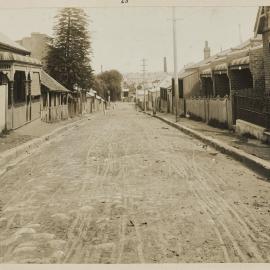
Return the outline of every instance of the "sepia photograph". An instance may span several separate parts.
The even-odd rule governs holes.
[[[270,4],[247,1],[147,1],[139,0],[27,1],[0,1],[0,246],[0,269],[6,265],[47,265],[48,269],[56,265],[129,265],[146,266],[164,264],[168,265],[211,264],[227,265],[237,263],[254,265],[270,263]]]

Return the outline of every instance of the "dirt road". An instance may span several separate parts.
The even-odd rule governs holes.
[[[189,262],[270,262],[270,184],[239,163],[227,157],[155,119],[138,112],[130,104],[119,104],[106,115],[97,114],[83,125],[66,133],[7,172],[0,180],[0,262],[33,263],[166,263]]]

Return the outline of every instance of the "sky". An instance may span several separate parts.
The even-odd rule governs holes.
[[[172,7],[135,7],[123,8],[119,7],[97,8],[84,8],[89,16],[89,28],[92,44],[92,66],[96,73],[100,72],[102,64],[103,70],[116,69],[123,73],[134,72],[141,72],[142,58],[146,58],[147,70],[151,72],[163,70],[163,57],[167,57],[168,72],[173,70],[173,58]],[[177,58],[179,71],[186,64],[199,61],[203,58],[203,50],[206,39],[211,49],[211,54],[217,53],[222,49],[226,49],[238,45],[241,39],[244,41],[254,36],[253,30],[258,7],[176,7],[177,27]],[[12,39],[17,40],[30,35],[31,32],[40,32],[53,36],[53,27],[58,8],[9,8],[0,10],[0,19],[1,31]]]

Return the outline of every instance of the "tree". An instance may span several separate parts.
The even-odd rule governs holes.
[[[54,38],[49,50],[47,58],[47,70],[50,75],[69,89],[74,91],[74,85],[76,84],[83,89],[89,89],[93,84],[93,71],[91,67],[91,58],[90,60],[91,47],[90,36],[87,28],[88,28],[87,16],[83,9],[77,8],[63,8],[56,16],[57,21],[54,27]]]
[[[121,84],[123,77],[120,72],[119,72],[116,70],[108,70],[110,71],[106,71],[98,75],[97,78],[100,81],[98,82],[102,82],[102,87],[103,91],[104,97],[108,97],[107,96],[108,91],[110,91],[110,95],[111,101],[116,101],[121,99]]]
[[[93,87],[97,92],[98,95],[104,98],[107,98],[106,91],[106,83],[101,79],[97,76],[95,76],[94,83],[93,82]]]

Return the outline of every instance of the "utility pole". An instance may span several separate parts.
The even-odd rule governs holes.
[[[176,24],[175,11],[175,7],[173,7],[172,10],[172,15],[173,33],[173,45],[174,63],[174,83],[175,101],[176,123],[178,119],[178,104],[179,98],[178,81],[178,75],[177,58],[177,45],[176,28]]]
[[[167,73],[167,59],[165,56],[163,59],[164,63],[163,61],[164,69],[164,73]]]
[[[143,84],[144,96],[144,111],[146,111],[146,95],[145,84],[145,80],[146,66],[147,66],[146,64],[146,60],[144,57],[142,60],[142,65],[143,79],[142,86]]]
[[[239,38],[240,44],[243,42],[242,37],[241,28],[241,24],[238,25],[239,31]]]

